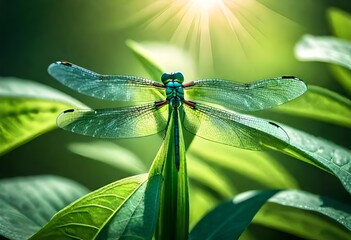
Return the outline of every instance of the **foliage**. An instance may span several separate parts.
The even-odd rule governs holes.
[[[88,193],[87,189],[74,181],[54,176],[39,176],[15,178],[0,180],[0,235],[9,239],[150,239],[229,239],[245,238],[243,233],[251,223],[257,224],[308,239],[349,239],[351,229],[351,210],[350,206],[332,198],[299,190],[300,186],[294,176],[294,172],[285,168],[280,160],[289,156],[331,174],[339,179],[346,191],[351,192],[351,154],[350,150],[331,141],[285,124],[279,124],[290,137],[286,141],[262,129],[268,140],[265,144],[268,153],[251,152],[217,144],[180,132],[180,170],[175,169],[173,131],[167,130],[160,148],[148,172],[143,174],[148,168],[145,160],[127,149],[111,142],[74,142],[68,144],[68,149],[78,155],[105,164],[114,170],[136,175],[113,182]],[[13,78],[1,78],[0,83],[0,155],[4,155],[42,134],[56,128],[55,119],[60,112],[71,107],[89,108],[76,100],[54,89],[32,81]],[[325,122],[347,129],[351,126],[351,103],[349,99],[328,89],[309,84],[308,92],[298,99],[268,111],[286,116]],[[349,91],[351,60],[350,42],[332,37],[316,37],[307,34],[296,44],[296,55],[301,60],[316,60],[339,65],[332,67],[345,89]],[[166,60],[155,56],[148,49],[151,45],[128,40],[126,44],[151,78],[157,80],[165,68]],[[351,21],[349,15],[337,9],[330,9],[328,14],[336,35],[350,41],[349,32],[344,31]],[[172,57],[172,65],[180,66],[189,60],[180,54]],[[252,183],[253,188],[266,190],[247,191],[240,186],[239,179]],[[190,76],[195,75],[194,64],[189,62],[187,70]],[[153,48],[168,49],[164,44],[153,43]],[[172,116],[168,128],[172,129],[174,123]]]
[[[88,193],[87,189],[74,181],[55,176],[35,176],[33,177],[20,177],[2,180],[0,182],[0,209],[1,213],[0,222],[0,234],[10,239],[27,239],[45,225],[59,210],[78,198]]]
[[[84,106],[83,104],[61,92],[44,85],[31,81],[14,78],[0,78],[0,113],[1,117],[0,128],[0,140],[2,143],[0,147],[0,155],[1,155],[47,131],[56,128],[56,118],[59,113],[68,108],[73,106],[80,107]]]

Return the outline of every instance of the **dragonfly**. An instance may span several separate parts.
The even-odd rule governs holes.
[[[179,127],[199,137],[215,142],[240,148],[252,150],[263,150],[272,140],[271,134],[282,142],[289,143],[289,137],[282,127],[271,121],[250,116],[242,113],[266,109],[283,104],[302,95],[307,89],[306,84],[299,78],[292,76],[284,76],[256,81],[248,83],[242,83],[221,79],[206,79],[189,81],[184,83],[184,77],[181,72],[165,73],[161,76],[160,82],[140,77],[128,75],[105,75],[94,72],[66,61],[58,61],[48,67],[49,74],[63,84],[80,93],[100,99],[114,101],[127,101],[140,104],[131,106],[100,109],[69,109],[60,114],[57,119],[57,125],[61,128],[72,132],[94,137],[116,139],[140,137],[165,132],[172,116],[174,121],[173,131],[175,151],[175,161],[176,167],[179,171]]]

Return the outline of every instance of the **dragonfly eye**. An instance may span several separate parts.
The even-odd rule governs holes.
[[[172,75],[174,75],[174,79],[176,79],[180,82],[182,82],[180,83],[184,82],[184,77],[182,73],[180,72],[176,72]]]
[[[163,82],[164,84],[168,82],[171,78],[171,74],[167,73],[163,73],[161,77],[162,84]]]

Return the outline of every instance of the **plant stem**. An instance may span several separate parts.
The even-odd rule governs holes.
[[[153,165],[152,171],[160,171],[162,168],[163,181],[161,189],[160,211],[159,215],[158,224],[155,235],[155,239],[181,240],[188,239],[189,227],[189,204],[188,181],[186,165],[185,150],[182,128],[173,127],[176,125],[181,126],[180,118],[176,118],[178,122],[175,125],[174,118],[174,114],[178,114],[178,110],[177,108],[172,111],[165,139],[158,155],[158,159],[161,163],[161,159],[163,156],[163,168],[160,163]],[[179,171],[177,168],[175,162],[175,155],[176,149],[174,137],[176,133],[174,132],[178,130],[179,140]]]

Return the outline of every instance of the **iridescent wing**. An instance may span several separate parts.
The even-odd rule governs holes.
[[[102,75],[78,66],[68,62],[57,62],[50,65],[48,69],[49,74],[63,84],[80,93],[105,100],[126,101],[148,102],[165,98],[164,89],[162,84],[157,82],[139,77],[126,75]]]
[[[270,108],[287,102],[303,94],[307,90],[307,86],[301,79],[291,76],[283,76],[283,77],[261,80],[249,83],[239,83],[231,81],[219,79],[209,79],[192,81],[184,84],[185,88],[185,97],[195,101],[212,103],[213,104],[217,104],[234,111],[253,111]]]
[[[202,138],[215,142],[245,149],[256,150],[261,150],[265,148],[264,146],[273,146],[279,148],[284,148],[289,142],[289,137],[285,131],[278,125],[272,122],[249,116],[218,109],[213,107],[198,103],[190,102],[194,104],[190,106],[186,104],[185,113],[183,121],[183,125],[186,130]]]
[[[136,106],[115,108],[91,110],[77,110],[73,109],[64,111],[57,119],[57,126],[66,130],[84,135],[101,138],[112,138],[116,139],[121,138],[129,138],[145,136],[155,134],[162,131],[166,128],[168,116],[168,104],[156,106],[155,103],[150,103]]]

